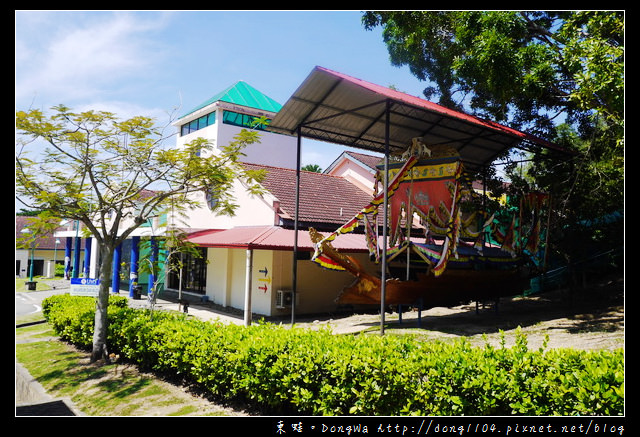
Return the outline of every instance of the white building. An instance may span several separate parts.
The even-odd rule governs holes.
[[[243,181],[239,179],[233,186],[233,196],[238,207],[233,217],[216,214],[210,207],[205,193],[194,194],[201,206],[189,211],[186,225],[190,240],[201,247],[201,258],[188,258],[180,288],[178,274],[168,273],[162,292],[166,297],[181,288],[183,297],[198,299],[241,310],[249,307],[251,312],[267,316],[289,315],[291,291],[294,285],[293,262],[297,151],[297,138],[263,130],[259,142],[244,148],[244,165],[265,170],[266,176],[262,184],[266,192],[259,197],[249,194]],[[324,270],[310,260],[313,248],[307,230],[310,225],[321,231],[333,231],[356,213],[371,198],[371,189],[361,189],[342,178],[325,174],[302,171],[300,179],[300,218],[296,272],[295,314],[313,313],[336,310],[334,300],[339,292],[354,280],[349,273]],[[178,129],[177,148],[199,137],[210,140],[215,149],[225,146],[243,129],[252,129],[255,117],[272,118],[281,106],[275,101],[244,82],[240,81],[204,102],[178,119],[173,125]],[[368,262],[368,251],[363,235],[354,234],[341,239],[338,248],[361,259],[364,264]],[[183,229],[185,224],[176,224]]]
[[[243,81],[239,81],[186,113],[172,124],[178,128],[177,147],[181,146],[196,138],[201,137],[211,140],[215,147],[221,147],[230,143],[242,129],[251,128],[256,117],[266,117],[269,121],[281,107],[281,105]],[[264,131],[261,136],[260,142],[249,146],[242,152],[246,154],[244,161],[252,163],[259,163],[278,167],[295,168],[297,139],[290,136],[277,134]]]
[[[228,307],[244,310],[249,304],[252,312],[268,316],[288,314],[291,310],[289,296],[294,284],[293,262],[297,151],[297,137],[262,130],[259,142],[244,148],[244,165],[267,171],[263,183],[265,194],[258,196],[249,194],[243,181],[236,180],[232,193],[238,206],[234,216],[219,215],[210,208],[206,193],[194,193],[201,206],[188,211],[186,224],[169,217],[156,218],[141,226],[115,251],[112,293],[127,289],[132,297],[134,285],[141,285],[143,294],[152,288],[148,275],[139,273],[138,264],[150,254],[140,250],[140,239],[161,238],[168,224],[186,229],[190,240],[201,246],[201,258],[187,256],[180,288],[178,275],[170,272],[157,278],[162,283],[158,288],[166,297],[181,288],[183,297],[213,302]],[[335,310],[336,306],[333,301],[341,289],[354,281],[348,273],[325,271],[310,260],[313,248],[306,230],[310,225],[321,231],[333,231],[354,214],[369,200],[370,194],[335,176],[302,171],[300,187],[300,219],[297,270],[297,313],[310,313]],[[244,82],[240,81],[209,99],[178,119],[174,124],[178,132],[176,147],[180,147],[198,137],[209,139],[215,148],[225,147],[243,129],[252,129],[255,117],[272,118],[281,106],[275,101]],[[73,273],[96,278],[96,245],[90,245],[92,238],[81,241],[73,231],[60,231],[55,234],[65,242],[65,256],[73,261],[81,252],[81,243],[93,248],[85,263],[89,268],[83,274],[78,267]],[[340,248],[366,260],[367,249],[363,236],[342,239]]]

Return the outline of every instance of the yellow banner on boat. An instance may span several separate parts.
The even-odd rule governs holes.
[[[420,165],[419,163],[409,170],[402,179],[402,181],[408,181],[412,180],[417,182],[423,180],[430,180],[447,179],[455,177],[457,170],[458,172],[459,161],[454,162],[448,162],[433,164]],[[390,178],[395,177],[401,169],[389,169]]]

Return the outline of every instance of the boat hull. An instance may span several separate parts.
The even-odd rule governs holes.
[[[529,287],[529,277],[522,269],[504,270],[483,270],[449,269],[438,277],[428,274],[419,273],[416,280],[408,280],[390,279],[386,280],[385,299],[385,304],[391,305],[404,304],[418,304],[424,309],[436,307],[448,307],[455,306],[473,301],[494,300],[498,298],[520,294]],[[345,288],[335,301],[340,304],[381,304],[381,282],[379,278],[367,275],[362,275],[349,287]]]

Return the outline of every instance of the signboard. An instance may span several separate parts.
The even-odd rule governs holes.
[[[99,279],[85,278],[72,278],[70,284],[70,295],[83,296],[88,296],[97,297],[99,290]]]

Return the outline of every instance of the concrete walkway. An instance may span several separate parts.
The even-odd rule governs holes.
[[[187,314],[206,321],[219,321],[225,323],[244,324],[244,317],[240,315],[234,315],[228,312],[215,309],[213,305],[205,303],[200,304],[195,302],[189,302],[187,309]],[[155,310],[168,310],[184,312],[184,306],[180,305],[177,301],[160,299],[156,299]],[[129,305],[134,308],[144,308],[149,309],[150,305],[145,294],[139,299],[135,299],[129,298]]]

